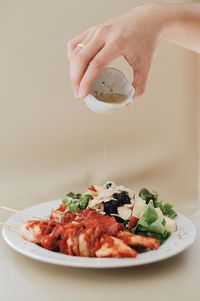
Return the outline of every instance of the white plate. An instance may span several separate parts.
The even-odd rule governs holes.
[[[114,268],[136,266],[160,261],[180,253],[192,244],[196,235],[196,230],[194,224],[182,214],[178,214],[176,220],[178,229],[169,238],[159,249],[140,254],[135,258],[126,258],[120,259],[116,258],[91,258],[71,256],[46,250],[33,243],[24,240],[17,231],[12,230],[5,226],[3,227],[2,232],[4,239],[9,246],[18,252],[33,259],[52,264],[75,267],[88,268]],[[23,211],[29,212],[32,214],[47,217],[50,215],[52,209],[57,207],[61,200],[57,200],[38,204]],[[15,214],[7,220],[8,224],[18,225],[31,218],[21,214]]]

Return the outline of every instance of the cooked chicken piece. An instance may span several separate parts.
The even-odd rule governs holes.
[[[73,221],[75,219],[76,215],[72,212],[68,211],[67,206],[63,204],[60,204],[60,205],[57,209],[53,210],[51,215],[50,218],[52,220],[59,222],[63,222],[67,223]]]
[[[49,221],[41,221],[31,220],[24,223],[23,223],[20,229],[20,233],[24,239],[34,243],[40,243],[41,240],[44,235],[48,233],[51,233],[53,228],[55,227],[56,223],[53,221],[47,222]]]
[[[86,257],[95,257],[95,253],[98,248],[100,248],[101,245],[100,240],[102,235],[101,231],[102,230],[98,228],[100,227],[95,225],[86,228],[82,231],[79,237],[79,247],[80,255]]]
[[[133,234],[122,230],[125,228],[121,225],[112,217],[102,215],[92,210],[79,211],[75,216],[70,215],[70,219],[75,217],[75,220],[64,222],[58,222],[53,220],[45,221],[36,221],[34,220],[25,222],[22,226],[20,230],[21,235],[28,241],[38,244],[46,249],[75,256],[92,257],[114,257],[118,258],[123,257],[135,257],[138,253],[132,248],[141,247],[147,249],[157,249],[159,245],[157,240],[155,239]]]
[[[128,245],[132,247],[141,247],[147,249],[151,249],[153,250],[158,248],[159,247],[159,243],[156,239],[140,235],[133,234],[125,231],[120,231],[117,237],[127,244]]]
[[[59,240],[60,251],[66,254],[71,255],[80,256],[79,245],[79,237],[82,230],[82,226],[78,223],[73,222],[67,225],[69,225],[69,228],[65,230],[64,229],[63,238],[62,236],[60,242]]]
[[[88,244],[87,240],[85,238],[85,234],[81,233],[79,236],[79,248],[80,256],[87,257],[91,256],[90,255]]]
[[[116,258],[129,257],[135,257],[137,256],[137,252],[133,249],[132,249],[128,246],[121,240],[115,237],[106,235],[102,235],[104,236],[101,239],[101,246],[96,252],[96,257],[112,257]]]

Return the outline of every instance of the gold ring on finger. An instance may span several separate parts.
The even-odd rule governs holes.
[[[82,48],[84,48],[85,45],[81,43],[79,43],[78,42],[77,47]]]

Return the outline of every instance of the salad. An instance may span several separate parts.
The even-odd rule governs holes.
[[[145,188],[143,188],[138,192],[136,192],[123,186],[117,186],[114,182],[110,181],[101,186],[97,185],[93,185],[87,188],[87,190],[83,193],[78,193],[70,192],[62,199],[62,203],[67,207],[65,211],[76,212],[77,210],[92,209],[103,215],[113,216],[117,222],[123,224],[126,230],[132,233],[149,237],[156,238],[161,245],[170,236],[172,232],[176,231],[177,227],[175,218],[177,214],[170,203],[164,202],[161,200],[157,192],[152,192]],[[63,212],[60,213],[60,218],[57,210],[56,215],[57,220],[62,217]]]

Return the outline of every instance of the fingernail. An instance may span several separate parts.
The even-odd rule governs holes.
[[[83,98],[85,96],[82,89],[80,87],[78,94],[78,98]]]

